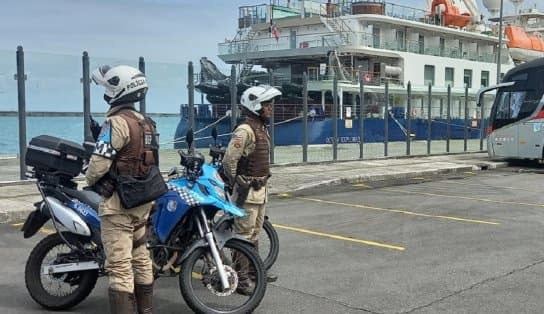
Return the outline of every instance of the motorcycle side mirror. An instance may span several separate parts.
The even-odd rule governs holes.
[[[186,137],[186,141],[188,145],[189,149],[192,145],[192,143],[194,139],[194,134],[192,129],[189,129],[187,132]]]

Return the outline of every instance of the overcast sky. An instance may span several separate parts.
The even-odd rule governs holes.
[[[73,55],[76,72],[81,73],[81,67],[77,65],[84,50],[88,51],[91,57],[109,57],[114,60],[134,60],[136,64],[138,56],[144,56],[148,63],[158,62],[176,64],[185,72],[188,61],[192,61],[198,64],[199,57],[206,56],[213,61],[223,70],[230,69],[216,57],[218,52],[217,44],[227,38],[232,39],[236,33],[239,6],[270,2],[268,0],[76,0],[0,0],[2,7],[0,13],[0,96],[8,94],[11,87],[12,71],[15,67],[14,53],[18,45],[22,45],[26,53],[43,52],[55,53],[57,57],[49,64],[60,63],[58,54]],[[393,0],[388,2],[424,8],[426,0]],[[538,1],[540,10],[544,9],[541,0],[527,0],[525,6],[532,6]],[[14,106],[0,101],[0,110],[13,110]],[[510,1],[505,0],[505,11],[513,10]],[[29,88],[43,88],[45,83],[36,83]],[[483,14],[488,15],[486,11],[478,0]],[[39,110],[31,104],[29,110]],[[157,108],[157,111],[164,112],[166,108]],[[187,84],[185,78],[179,85]],[[166,111],[178,111],[175,107]],[[179,102],[188,102],[181,98]],[[6,70],[6,62],[10,66]]]

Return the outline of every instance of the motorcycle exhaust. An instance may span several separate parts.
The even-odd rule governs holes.
[[[57,273],[63,273],[88,270],[99,269],[99,264],[95,261],[87,261],[89,262],[71,263],[59,264],[42,266],[42,272],[41,270],[42,275],[51,275]]]

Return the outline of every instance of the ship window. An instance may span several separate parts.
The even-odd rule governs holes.
[[[400,30],[397,30],[396,33],[396,38],[398,50],[399,50],[403,51],[405,48],[405,35],[404,31]]]
[[[464,83],[468,88],[472,88],[472,70],[468,69],[465,69],[464,72]]]
[[[481,87],[488,87],[489,85],[489,71],[482,71],[481,74]]]
[[[454,68],[448,67],[446,67],[445,70],[445,86],[449,86],[448,85],[452,87],[454,86]]]
[[[430,84],[434,86],[435,80],[435,66],[431,65],[425,65],[424,72],[424,83],[425,85],[429,85]]]

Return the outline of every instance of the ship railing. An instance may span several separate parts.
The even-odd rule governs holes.
[[[368,71],[362,71],[361,73],[357,67],[347,67],[343,66],[342,68],[345,73],[349,74],[344,76],[349,79],[342,81],[345,82],[349,82],[356,85],[359,81],[359,77],[363,77],[365,85],[379,86],[384,85],[387,81],[391,85],[396,85],[403,86],[403,82],[400,77],[386,75],[380,72]],[[333,81],[335,74],[338,80],[341,69],[338,66],[323,66],[319,67],[308,67],[308,81]]]
[[[345,45],[362,46],[371,48],[405,52],[459,59],[492,63],[496,62],[495,58],[493,53],[463,49],[462,51],[460,46],[454,47],[446,47],[438,45],[427,45],[423,42],[412,40],[399,40],[396,38],[389,38],[365,32],[349,32],[343,33],[349,38],[345,39],[340,34],[333,32],[325,32],[321,33],[298,35],[294,38],[288,35],[280,36],[276,40],[273,36],[264,38],[255,38],[243,40],[236,40],[218,44],[219,55],[238,54],[279,50],[300,49],[324,47],[333,49]]]

